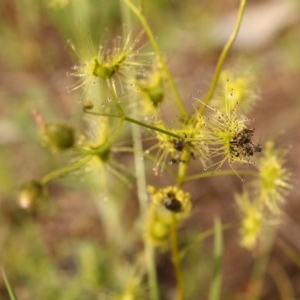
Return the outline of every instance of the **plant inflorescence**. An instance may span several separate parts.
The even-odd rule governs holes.
[[[159,249],[170,252],[176,275],[177,289],[177,299],[184,299],[184,285],[181,267],[181,259],[178,241],[178,226],[193,213],[193,195],[185,189],[185,182],[198,179],[200,188],[205,189],[200,179],[224,174],[237,176],[243,184],[243,191],[234,195],[241,220],[240,229],[241,245],[251,250],[255,249],[260,241],[265,229],[277,223],[286,193],[290,187],[290,173],[285,169],[283,154],[276,150],[272,142],[258,143],[255,136],[259,129],[254,127],[253,121],[246,117],[257,98],[252,78],[227,70],[223,70],[225,60],[238,32],[245,7],[246,1],[242,0],[236,24],[232,34],[221,55],[207,95],[199,99],[195,98],[192,113],[187,109],[146,18],[142,0],[139,7],[131,0],[122,0],[123,9],[131,11],[140,22],[153,50],[152,54],[144,51],[141,42],[141,37],[133,38],[133,29],[104,46],[100,45],[97,51],[91,50],[89,55],[79,55],[79,62],[68,74],[77,81],[69,90],[83,89],[82,109],[88,126],[88,132],[83,132],[66,123],[45,122],[38,112],[34,113],[39,133],[41,144],[57,155],[64,152],[72,152],[72,159],[66,166],[50,172],[42,177],[25,182],[20,189],[19,202],[22,207],[29,210],[36,210],[48,203],[51,193],[48,187],[49,182],[82,170],[88,172],[97,171],[98,185],[103,195],[110,195],[112,187],[107,178],[113,178],[114,188],[124,182],[129,185],[136,179],[136,193],[140,201],[139,228],[140,236],[144,242],[145,264],[138,263],[139,269],[128,282],[123,291],[108,291],[117,299],[144,299],[146,287],[144,282],[136,277],[148,276],[149,299],[159,299],[158,286],[155,267],[155,251]],[[146,182],[145,166],[147,159],[151,163],[154,174],[158,178],[164,174],[169,174],[172,182],[165,186],[157,182]],[[117,160],[121,151],[131,153],[134,158],[134,171]],[[177,119],[171,123],[163,114],[165,105],[174,109]],[[124,147],[121,143],[128,141],[129,129],[131,134],[131,146]],[[190,167],[196,165],[200,172],[191,174]],[[76,47],[72,45],[73,50],[77,53]],[[216,228],[215,236],[220,235]]]

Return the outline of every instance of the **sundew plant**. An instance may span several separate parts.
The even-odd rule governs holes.
[[[82,120],[76,127],[70,122],[48,120],[37,106],[32,106],[32,115],[40,143],[49,154],[59,158],[60,166],[37,178],[33,176],[20,185],[17,203],[32,217],[51,212],[55,195],[52,186],[69,178],[83,186],[82,179],[97,193],[96,207],[99,211],[103,240],[98,247],[83,247],[77,268],[73,272],[81,268],[85,270],[73,286],[65,285],[60,291],[50,279],[58,299],[118,299],[122,300],[195,299],[222,299],[222,266],[224,231],[237,229],[241,246],[251,253],[267,253],[271,247],[276,227],[280,222],[283,206],[291,186],[291,175],[285,166],[285,153],[276,148],[274,141],[260,139],[259,129],[249,114],[255,115],[255,103],[259,97],[253,77],[241,70],[223,67],[238,34],[246,8],[246,0],[240,0],[235,23],[215,65],[215,71],[202,80],[209,81],[207,90],[186,100],[181,96],[180,81],[174,78],[169,68],[168,56],[159,45],[159,32],[153,32],[151,25],[152,20],[147,18],[147,1],[121,0],[116,3],[119,9],[119,26],[102,33],[100,44],[94,43],[92,34],[86,32],[80,46],[77,39],[71,38],[68,43],[70,52],[75,56],[77,61],[67,74],[69,81],[68,92],[79,95],[78,103]],[[201,199],[194,197],[195,189],[189,189],[190,183],[194,182],[198,189],[205,190],[207,179],[214,177],[222,183],[222,176],[231,176],[237,179],[240,189],[231,191],[232,202],[228,203],[237,214],[238,222],[224,223],[220,217],[214,217],[211,221],[211,228],[204,230],[194,227],[185,237],[183,229],[196,213],[194,206],[201,206]],[[189,273],[188,260],[196,260],[194,248],[205,239],[213,237],[208,285],[202,293],[196,288],[198,284]],[[14,279],[9,277],[9,268],[5,267],[3,277],[11,299],[18,299],[18,291],[13,292]],[[167,281],[160,273],[159,261],[163,255],[170,261]],[[68,7],[69,1],[49,1],[49,9],[59,9]],[[130,213],[131,204],[123,213],[124,203],[137,200],[139,205],[135,213]],[[249,297],[259,298],[259,288],[249,291]],[[132,228],[122,224],[128,215]],[[50,294],[43,299],[54,299]],[[95,5],[94,10],[103,9]],[[82,201],[92,201],[87,198]]]

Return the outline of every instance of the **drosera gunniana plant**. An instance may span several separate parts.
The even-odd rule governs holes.
[[[235,194],[237,208],[241,217],[241,245],[252,250],[261,242],[260,238],[267,227],[276,224],[287,192],[290,187],[290,173],[285,169],[283,156],[276,150],[272,141],[262,145],[256,141],[255,135],[258,130],[246,115],[253,106],[257,94],[253,92],[252,81],[244,75],[223,69],[225,60],[238,33],[247,1],[241,0],[236,23],[232,33],[221,54],[207,94],[203,99],[195,99],[195,109],[189,114],[186,109],[178,88],[169,70],[164,56],[155,38],[144,12],[144,2],[140,0],[140,7],[130,0],[120,0],[122,7],[133,14],[140,22],[153,50],[152,54],[143,55],[142,49],[138,48],[139,38],[132,40],[132,34],[125,34],[112,42],[110,47],[100,45],[99,50],[95,52],[95,46],[88,46],[92,51],[80,61],[69,74],[76,80],[72,90],[82,88],[86,90],[93,88],[93,82],[101,81],[101,91],[84,100],[82,109],[86,120],[90,125],[90,134],[79,134],[77,130],[65,123],[45,123],[36,113],[42,144],[57,155],[66,151],[72,152],[75,158],[70,164],[47,174],[39,179],[30,180],[21,186],[19,200],[22,207],[26,209],[33,208],[43,202],[48,201],[48,183],[79,170],[100,169],[99,188],[104,190],[108,184],[106,178],[108,171],[118,180],[130,181],[123,174],[126,167],[117,162],[113,154],[118,151],[118,144],[130,123],[133,127],[132,132],[133,148],[127,147],[128,152],[133,153],[137,194],[140,202],[139,233],[144,245],[144,261],[142,274],[147,274],[148,285],[134,277],[129,282],[123,293],[118,291],[111,293],[119,295],[116,299],[139,299],[145,290],[149,290],[149,300],[159,300],[159,285],[157,281],[155,255],[159,248],[169,252],[174,266],[176,281],[176,299],[181,300],[185,299],[182,263],[178,242],[178,226],[193,213],[192,196],[183,185],[188,181],[209,177],[227,175],[238,176],[242,182],[248,177],[241,194]],[[158,176],[164,175],[167,165],[173,169],[173,183],[163,187],[157,182],[146,182],[144,160],[150,156],[154,161],[154,173]],[[172,123],[167,122],[161,112],[166,101],[172,101],[179,119]],[[142,133],[154,140],[154,144],[148,149],[143,149],[141,134],[136,128],[145,129]],[[220,254],[221,244],[220,226],[216,226],[215,236],[219,246],[217,253]],[[190,165],[198,163],[200,172],[196,174],[189,174]],[[212,291],[210,295],[218,295],[221,291]],[[245,164],[249,165],[248,169],[238,169]],[[220,288],[220,284],[212,285],[213,289]]]

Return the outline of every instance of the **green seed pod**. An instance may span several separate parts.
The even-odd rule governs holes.
[[[46,123],[44,127],[42,128],[41,133],[41,140],[42,144],[50,149],[54,152],[63,151],[73,147],[74,146],[75,138],[74,132],[73,128],[65,124],[61,123]]]
[[[41,183],[39,181],[33,180],[32,181],[26,182],[21,186],[19,194],[19,205],[23,208],[28,210],[32,210],[38,208],[48,200],[48,195],[46,187]]]

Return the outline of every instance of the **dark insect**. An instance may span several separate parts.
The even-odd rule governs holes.
[[[255,152],[261,152],[262,151],[262,147],[258,144],[253,146],[255,147],[254,148]]]
[[[163,203],[166,209],[170,210],[171,212],[178,213],[182,211],[182,205],[180,201],[176,199],[175,194],[171,192],[170,192],[166,194],[168,195],[166,196],[168,197],[164,198]]]
[[[175,139],[174,141],[173,139],[174,148],[178,151],[180,152],[183,151],[185,144],[183,139]]]
[[[234,136],[230,142],[230,150],[232,155],[236,157],[239,157],[240,155],[245,156],[253,156],[255,152],[261,152],[262,150],[261,146],[258,144],[254,144],[252,140],[254,133],[254,129],[252,129],[244,128]]]

